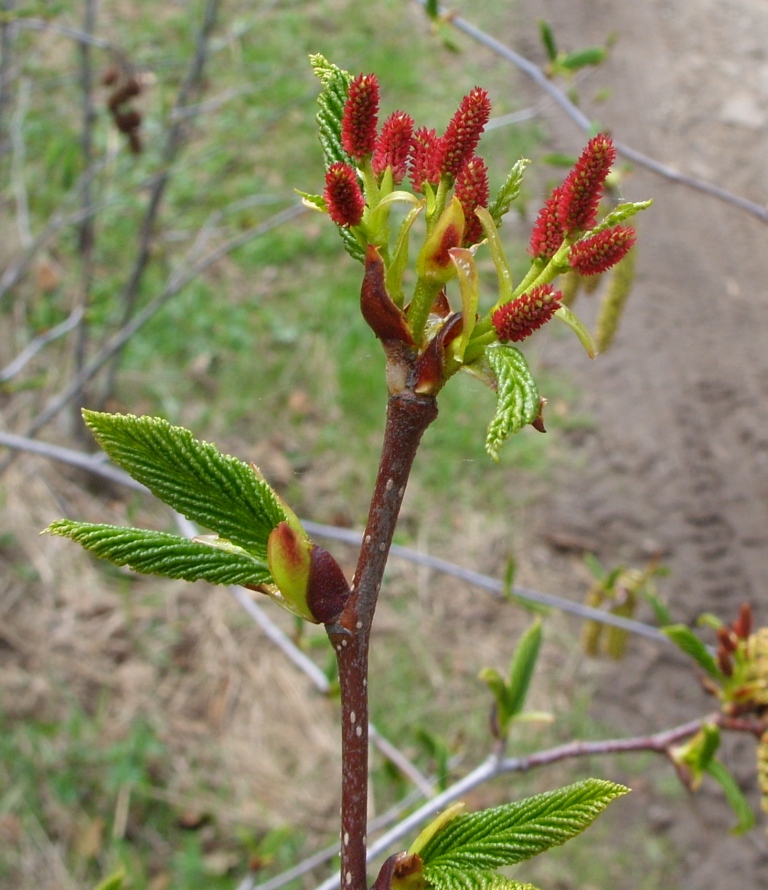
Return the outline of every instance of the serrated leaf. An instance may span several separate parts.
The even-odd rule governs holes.
[[[512,203],[519,195],[525,170],[531,161],[523,157],[515,163],[502,186],[493,201],[490,205],[488,211],[496,226],[500,227],[502,223],[502,218],[509,210]]]
[[[255,469],[236,458],[221,453],[214,445],[197,440],[187,429],[175,426],[160,418],[105,414],[85,411],[84,420],[105,452],[119,465],[160,499],[188,518],[215,532],[221,537],[243,548],[258,559],[266,560],[266,547],[269,534],[280,522],[288,520],[287,511],[275,493]]]
[[[161,532],[66,520],[60,520],[51,524],[45,531],[52,534],[72,539],[87,550],[120,566],[127,566],[137,572],[190,581],[205,580],[214,584],[254,585],[272,582],[267,565],[245,551],[230,544],[226,549]]]
[[[734,834],[741,834],[752,829],[755,824],[755,816],[745,796],[733,776],[721,761],[714,759],[707,765],[707,771],[721,786],[729,803],[737,816],[738,822],[730,831]]]
[[[487,452],[492,459],[498,461],[500,447],[508,437],[536,419],[540,410],[540,399],[538,389],[523,354],[517,349],[506,344],[496,344],[486,349],[485,356],[495,376],[497,395],[497,402],[495,415],[488,427],[485,446]]]
[[[323,152],[326,171],[335,161],[350,164],[351,160],[343,149],[341,139],[343,113],[352,77],[350,73],[331,63],[320,54],[310,55],[310,62],[314,72],[322,82],[323,88],[317,99],[318,109],[316,116],[319,139]],[[362,263],[366,260],[364,250],[351,230],[344,226],[338,226],[339,233],[347,251],[352,257]]]
[[[527,695],[538,657],[542,636],[541,622],[537,620],[523,634],[515,650],[510,667],[509,698],[511,716],[516,716],[522,711]]]
[[[427,879],[428,885],[438,890],[538,890],[530,883],[523,884],[505,877],[495,872],[464,872],[460,870],[446,869],[433,869]]]
[[[686,625],[678,624],[660,628],[667,637],[686,654],[693,658],[700,667],[711,677],[716,680],[722,680],[722,676],[715,658],[697,635]]]
[[[335,162],[343,161],[348,164],[350,160],[343,148],[341,139],[342,119],[352,77],[350,73],[333,64],[320,54],[310,55],[310,63],[316,76],[322,81],[323,88],[317,99],[318,109],[316,117],[320,142],[323,150],[326,170]]]
[[[435,869],[485,872],[525,860],[553,846],[559,845],[582,832],[606,807],[611,801],[627,792],[628,788],[603,780],[589,779],[559,789],[495,808],[456,817],[423,848],[420,854],[425,866],[425,875],[430,882]]]
[[[607,214],[599,224],[584,234],[581,238],[586,238],[592,235],[621,223],[631,218],[644,209],[649,208],[653,203],[653,199],[639,202],[629,202],[620,204]]]

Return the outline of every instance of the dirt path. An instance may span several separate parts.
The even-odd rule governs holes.
[[[710,198],[637,170],[624,191],[629,200],[655,196],[655,205],[640,222],[639,280],[614,349],[586,369],[567,344],[553,344],[552,359],[574,371],[597,428],[580,443],[587,468],[549,503],[548,527],[589,537],[607,559],[643,559],[658,545],[673,573],[669,585],[674,613],[686,621],[707,610],[731,617],[742,600],[751,600],[763,624],[768,617],[768,227]],[[638,4],[598,0],[524,0],[525,21],[547,18],[565,49],[601,42],[612,31],[620,37],[609,63],[580,86],[585,109],[624,142],[684,172],[707,179],[762,204],[768,201],[768,7],[764,0],[652,0]],[[742,840],[726,836],[722,828],[733,820],[714,791],[674,808],[674,819],[664,830],[687,852],[679,887],[689,890],[764,886],[768,870],[768,843],[759,830]],[[653,730],[701,712],[705,699],[695,691],[677,656],[637,648],[619,676],[605,682],[597,715],[634,731]],[[576,152],[583,140],[573,126],[553,111],[550,118],[557,149]],[[746,741],[729,752],[730,765],[746,777],[754,773],[754,746]],[[598,107],[587,100],[605,85],[612,89],[612,98]]]

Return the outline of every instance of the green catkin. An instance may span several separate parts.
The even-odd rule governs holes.
[[[618,328],[625,304],[635,278],[635,269],[636,251],[633,247],[624,258],[614,269],[606,292],[601,304],[595,335],[595,341],[598,352],[604,352],[610,347]]]
[[[603,625],[600,621],[588,620],[583,624],[581,642],[582,650],[587,657],[598,657],[600,650],[600,644]],[[602,605],[605,593],[602,584],[598,581],[592,586],[587,595],[585,601],[586,605],[594,608],[598,608]]]
[[[761,795],[761,807],[764,812],[768,813],[768,731],[762,735],[758,744],[757,753],[758,775],[759,786]]]

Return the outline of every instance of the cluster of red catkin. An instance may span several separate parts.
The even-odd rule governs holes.
[[[462,247],[473,247],[485,236],[475,209],[488,206],[489,196],[488,172],[484,160],[475,153],[492,108],[486,91],[477,86],[465,96],[442,136],[425,127],[416,129],[412,117],[398,109],[378,129],[379,85],[374,74],[360,74],[351,81],[342,117],[341,144],[349,159],[332,163],[327,172],[323,197],[332,220],[339,226],[359,226],[364,216],[366,201],[358,172],[368,168],[380,183],[389,168],[394,186],[408,177],[415,193],[438,188],[442,184],[453,188],[465,216]],[[613,225],[586,236],[596,223],[604,185],[617,154],[610,136],[600,133],[591,139],[561,186],[555,188],[538,215],[531,235],[529,254],[544,267],[566,244],[570,245],[563,271],[569,267],[584,277],[602,273],[625,257],[635,242],[635,231],[631,226]],[[491,320],[500,341],[521,341],[548,321],[561,306],[562,293],[548,283],[542,283],[496,310]]]
[[[107,107],[117,129],[125,136],[131,151],[135,154],[139,154],[142,150],[140,131],[142,119],[141,113],[133,107],[132,101],[142,93],[142,85],[139,79],[133,74],[126,76],[121,72],[117,66],[111,66],[103,72],[101,81],[104,86],[113,87],[107,101]]]
[[[447,179],[462,205],[467,223],[464,234],[464,246],[471,246],[482,238],[482,228],[473,210],[479,206],[487,206],[489,195],[487,169],[483,160],[474,154],[492,107],[486,91],[476,86],[465,98],[441,137],[434,129],[416,128],[411,116],[400,110],[393,112],[378,128],[379,84],[374,74],[362,74],[352,79],[343,114],[341,142],[351,162],[336,162],[327,170],[324,197],[331,218],[339,225],[354,226],[361,222],[365,207],[365,200],[353,162],[359,165],[370,162],[373,173],[380,181],[390,167],[394,186],[398,185],[408,176],[415,192],[422,192],[426,184],[436,190],[442,177]]]

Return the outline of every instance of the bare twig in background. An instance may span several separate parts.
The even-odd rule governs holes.
[[[33,242],[30,226],[27,192],[24,176],[25,157],[24,122],[29,105],[30,83],[27,78],[20,78],[18,86],[18,92],[15,111],[13,115],[11,128],[12,164],[11,175],[16,207],[16,215],[19,239],[22,248],[27,249]]]
[[[97,37],[92,33],[42,19],[30,17],[19,17],[10,24],[11,29],[18,29],[53,32],[69,38],[79,43],[120,54],[119,50],[108,41]]]
[[[179,91],[171,116],[172,122],[167,132],[161,156],[161,170],[152,188],[147,207],[140,229],[138,250],[133,268],[119,298],[123,306],[123,327],[129,323],[134,314],[142,280],[149,261],[155,225],[174,162],[184,145],[186,131],[184,118],[178,115],[179,110],[184,109],[200,91],[210,41],[217,19],[219,0],[208,0],[198,35],[195,54]],[[101,397],[102,402],[112,392],[119,364],[123,343],[112,350]]]
[[[35,355],[48,344],[76,328],[80,322],[84,311],[82,306],[77,306],[64,321],[50,329],[43,334],[39,335],[32,340],[13,361],[0,371],[0,382],[7,382],[17,375]]]
[[[80,311],[80,320],[76,330],[74,349],[74,371],[79,372],[85,363],[88,335],[88,324],[86,312],[89,305],[93,276],[93,260],[95,233],[94,217],[86,214],[79,225],[78,244],[80,275],[76,306]],[[82,41],[80,45],[80,75],[82,98],[82,125],[81,148],[85,173],[81,181],[81,207],[85,209],[92,205],[93,177],[89,174],[94,161],[93,135],[96,116],[94,101],[93,66],[90,41]],[[97,0],[84,0],[84,32],[91,37],[96,27]],[[79,417],[80,409],[85,405],[85,394],[83,390],[72,404],[72,429],[84,433]]]
[[[0,431],[0,445],[16,451],[35,454],[72,465],[112,480],[136,491],[148,492],[146,488],[126,473],[106,460],[104,454],[87,455],[75,450],[25,437]],[[522,601],[543,605],[579,618],[617,627],[634,634],[668,645],[671,641],[655,627],[636,620],[629,619],[552,594],[515,585],[509,593]],[[501,598],[506,595],[505,585],[497,579],[423,552],[401,545],[393,544],[390,551],[393,556],[456,578]],[[359,532],[302,519],[302,524],[310,534],[359,546],[363,535]],[[312,678],[320,691],[324,691],[325,675],[321,672]],[[251,596],[244,592],[245,599],[252,604]]]
[[[2,0],[0,8],[4,14],[3,19],[0,23],[0,158],[9,150],[9,145],[6,130],[6,110],[9,105],[9,88],[11,80],[12,66],[11,60],[12,36],[11,24],[6,20],[15,7],[15,0]]]
[[[594,124],[537,65],[460,16],[447,13],[442,7],[439,14],[446,16],[451,25],[515,66],[529,77],[548,95],[557,103],[571,120],[586,133],[591,133]],[[682,173],[614,139],[614,145],[620,155],[666,179],[702,192],[742,210],[768,224],[768,207],[746,199],[716,185]],[[415,0],[421,7],[426,5],[425,0]]]
[[[258,225],[226,241],[190,267],[175,270],[161,293],[134,316],[132,320],[113,335],[68,384],[32,421],[24,435],[33,436],[63,409],[106,363],[115,351],[120,350],[137,331],[164,306],[167,301],[205,270],[230,252],[306,211],[302,204],[294,204]],[[0,474],[5,471],[14,458],[12,454],[0,462]]]

